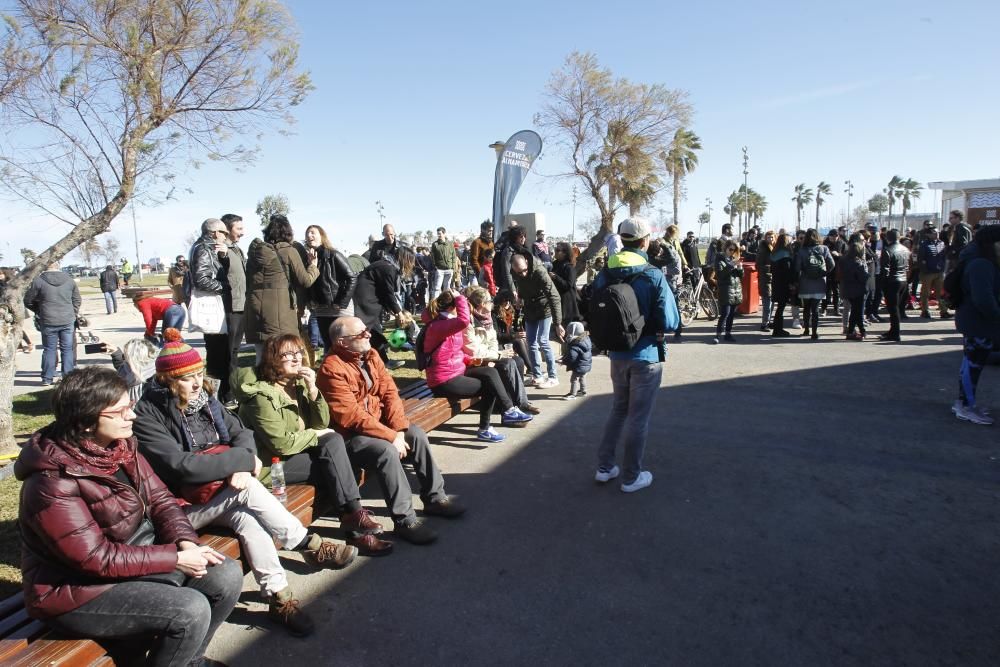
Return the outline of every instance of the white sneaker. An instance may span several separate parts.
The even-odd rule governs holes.
[[[595,481],[602,483],[605,483],[619,476],[620,470],[618,466],[613,466],[611,470],[609,471],[598,470],[595,475]]]
[[[626,493],[632,493],[638,491],[651,485],[653,478],[652,473],[644,470],[640,472],[635,481],[630,484],[621,484],[621,490]]]
[[[801,321],[799,319],[795,319],[792,324],[791,327],[797,329],[802,329]]]
[[[577,398],[577,394],[573,393],[570,393],[563,396],[562,399],[567,401],[571,400],[575,400]]]
[[[550,378],[544,378],[539,380],[535,386],[536,388],[541,389],[547,389],[555,387],[559,385],[558,379]]]
[[[991,425],[995,422],[993,418],[985,414],[979,409],[975,407],[970,407],[962,405],[958,409],[955,414],[958,419],[976,424],[985,425]]]

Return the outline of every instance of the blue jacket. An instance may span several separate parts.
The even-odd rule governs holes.
[[[995,263],[981,256],[978,245],[970,242],[960,254],[960,261],[966,261],[962,274],[961,283],[963,295],[962,301],[956,312],[956,329],[967,337],[985,337],[1000,341],[1000,269]]]
[[[564,357],[564,362],[568,370],[581,375],[589,372],[592,368],[592,346],[589,337],[585,335],[570,342],[566,353]]]
[[[629,351],[611,351],[608,356],[613,360],[633,360],[656,364],[659,360],[655,333],[667,333],[676,328],[678,319],[676,303],[662,272],[648,263],[648,258],[645,251],[626,249],[610,257],[607,268],[596,276],[593,289],[602,289],[607,283],[606,272],[611,274],[614,278],[624,280],[643,273],[644,277],[631,281],[641,313],[646,319],[648,330],[654,333],[640,337],[635,346]]]

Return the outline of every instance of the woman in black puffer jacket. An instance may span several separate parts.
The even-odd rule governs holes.
[[[305,246],[316,251],[319,277],[309,290],[309,304],[311,315],[315,320],[326,352],[332,345],[329,335],[329,327],[338,317],[355,315],[352,300],[357,282],[357,275],[351,268],[345,256],[334,248],[322,227],[311,224],[305,231]]]

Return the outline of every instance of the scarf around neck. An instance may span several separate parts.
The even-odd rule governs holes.
[[[184,415],[189,417],[194,415],[197,413],[208,404],[210,398],[207,392],[203,389],[196,398],[188,402],[187,406],[182,411]]]
[[[96,470],[105,475],[114,475],[120,467],[135,460],[136,456],[136,442],[134,438],[121,439],[113,441],[108,447],[102,447],[90,438],[84,438],[75,444],[63,440],[59,444],[66,454],[76,461]]]
[[[476,328],[482,328],[489,330],[493,328],[493,322],[492,315],[488,313],[486,316],[482,315],[477,311],[473,310],[472,313]]]

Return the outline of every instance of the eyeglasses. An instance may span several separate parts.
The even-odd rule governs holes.
[[[285,360],[291,360],[297,358],[301,358],[304,356],[304,352],[301,350],[297,350],[291,351],[284,352],[280,354],[280,359]]]
[[[366,328],[357,334],[345,336],[340,337],[340,340],[347,341],[352,341],[370,337],[371,332]]]
[[[128,405],[121,408],[102,411],[98,414],[111,418],[119,418],[123,420],[127,419],[130,413],[134,415],[134,408],[137,402],[133,401],[128,404]]]

